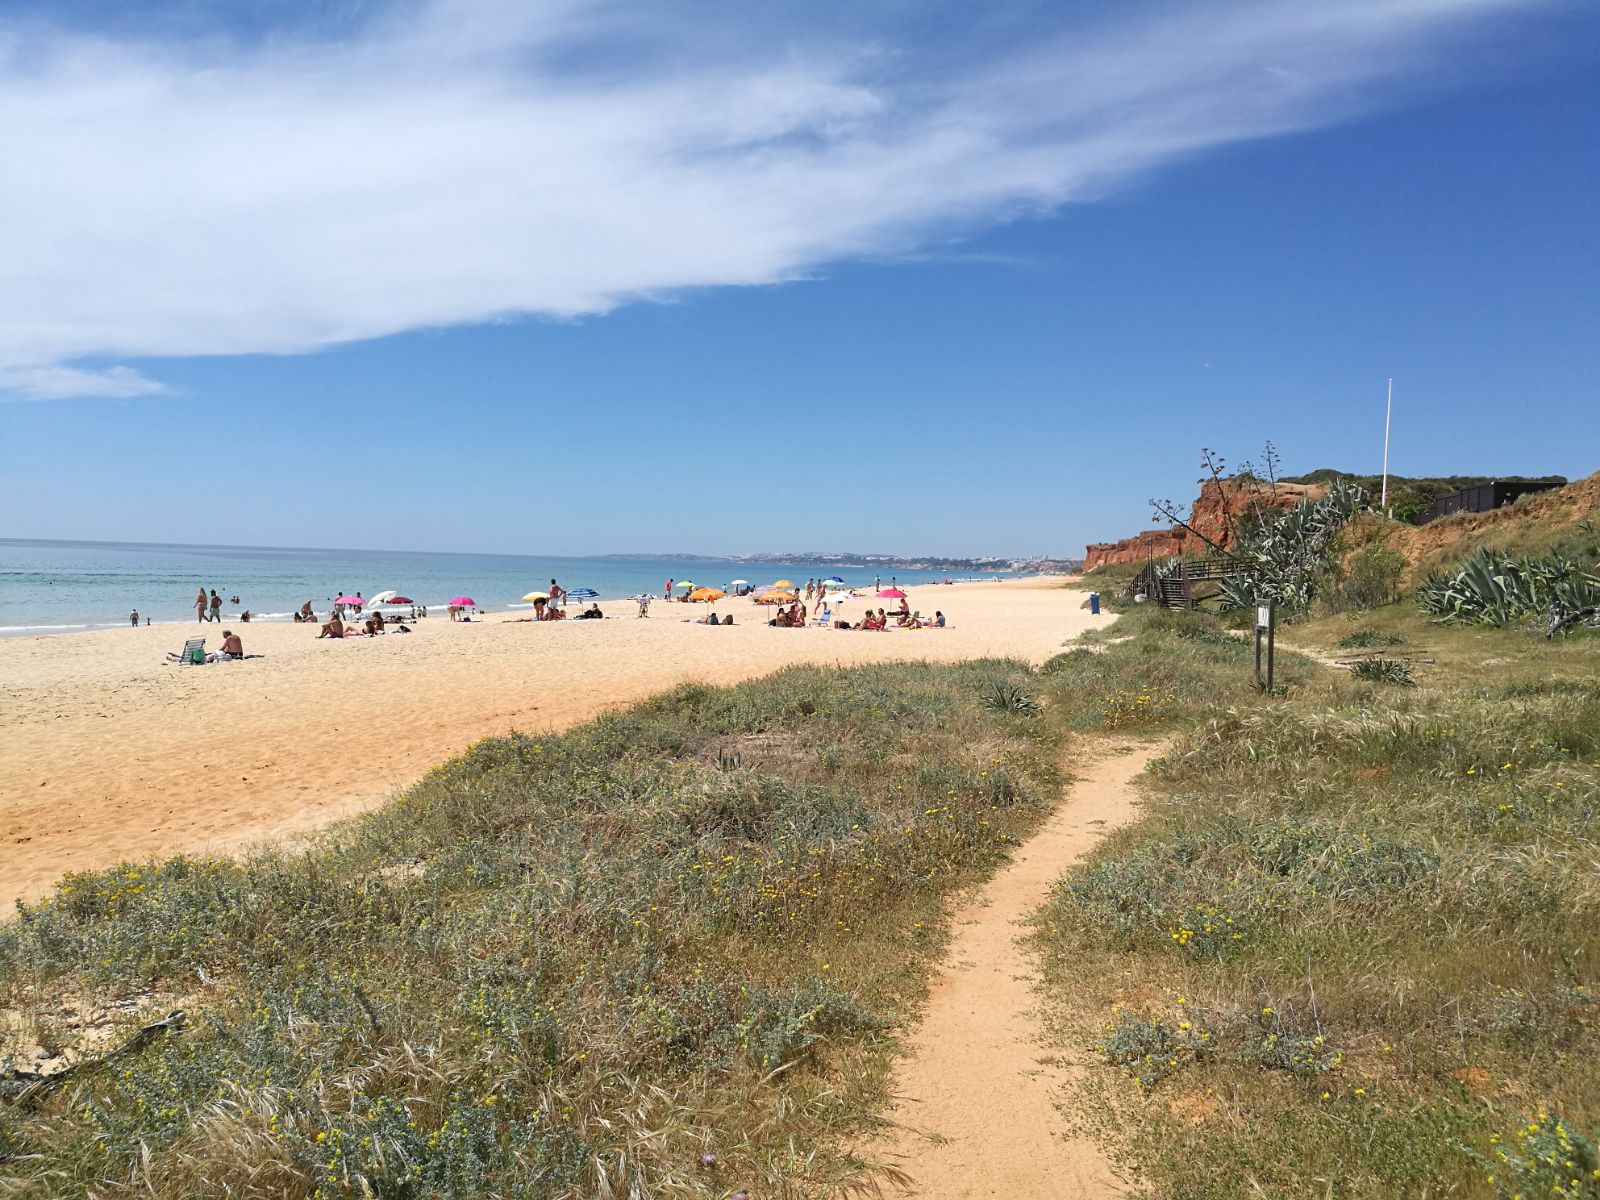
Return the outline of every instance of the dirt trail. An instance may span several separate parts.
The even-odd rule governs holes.
[[[1106,1158],[1092,1141],[1066,1135],[1058,1103],[1073,1068],[1042,1047],[1035,1008],[1036,965],[1015,940],[1025,932],[1018,924],[1038,909],[1065,868],[1091,850],[1107,831],[1135,817],[1132,782],[1158,750],[1146,745],[1113,747],[1105,756],[1077,768],[1081,776],[1043,828],[982,891],[973,904],[954,915],[955,934],[945,962],[933,982],[925,1020],[908,1040],[909,1053],[897,1072],[892,1120],[901,1125],[887,1147],[886,1160],[910,1176],[909,1195],[929,1200],[999,1196],[1096,1200],[1127,1195]]]

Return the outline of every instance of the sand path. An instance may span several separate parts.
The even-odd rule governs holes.
[[[539,733],[562,728],[690,680],[723,685],[801,663],[850,664],[924,658],[943,662],[989,655],[1044,660],[1081,632],[1115,619],[1086,612],[1083,593],[1047,580],[911,587],[911,606],[927,614],[943,609],[954,623],[948,630],[857,633],[827,629],[775,630],[761,623],[769,613],[743,601],[722,604],[740,623],[723,630],[681,623],[697,606],[656,604],[649,619],[532,625],[496,620],[457,625],[439,616],[417,624],[415,633],[344,642],[316,641],[314,629],[285,623],[236,626],[259,659],[200,667],[164,667],[164,655],[198,630],[218,645],[222,627],[181,624],[0,640],[0,905],[45,894],[63,872],[176,853],[217,853],[259,839],[313,828],[375,804],[483,736],[516,729]]]
[[[1090,763],[1073,765],[1078,779],[1042,829],[954,920],[955,934],[945,962],[933,983],[926,1017],[911,1037],[896,1079],[896,1102],[889,1116],[900,1125],[888,1148],[888,1160],[910,1177],[909,1193],[924,1200],[960,1200],[992,1196],[1096,1200],[1127,1195],[1107,1159],[1092,1141],[1066,1134],[1059,1104],[1074,1067],[1043,1048],[1035,1009],[1037,974],[1028,954],[1017,943],[1019,925],[1046,901],[1051,886],[1068,866],[1089,852],[1107,831],[1134,818],[1135,793],[1131,783],[1157,751],[1147,746],[1122,746]]]

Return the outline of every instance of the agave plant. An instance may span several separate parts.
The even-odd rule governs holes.
[[[1220,587],[1224,608],[1248,607],[1271,600],[1287,611],[1302,611],[1313,597],[1318,579],[1326,569],[1330,544],[1340,529],[1366,504],[1366,492],[1348,481],[1336,481],[1320,499],[1303,501],[1282,513],[1265,513],[1237,545],[1233,553],[1252,568],[1252,575],[1221,580]]]
[[[995,682],[991,691],[983,695],[980,702],[985,707],[994,711],[1011,713],[1030,717],[1039,715],[1041,708],[1038,702],[1023,693],[1017,685],[1000,682]]]
[[[1404,687],[1415,687],[1416,683],[1409,665],[1401,660],[1381,658],[1369,658],[1357,662],[1351,667],[1352,673],[1355,677],[1372,682],[1380,682],[1393,684]]]
[[[1482,548],[1448,574],[1432,573],[1418,590],[1418,603],[1426,611],[1452,621],[1502,626],[1533,613],[1545,613],[1551,633],[1600,605],[1600,577],[1573,561],[1556,556],[1516,559],[1489,548]]]

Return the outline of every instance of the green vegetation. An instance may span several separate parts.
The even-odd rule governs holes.
[[[1515,620],[1537,614],[1543,617],[1548,635],[1600,614],[1600,570],[1594,561],[1585,563],[1556,556],[1516,559],[1484,547],[1453,571],[1431,574],[1418,589],[1418,601],[1424,611],[1455,621],[1504,626]]]
[[[1098,1133],[1136,1163],[1154,1195],[1176,1199],[1600,1196],[1600,845],[1600,631],[1576,626],[1558,643],[1525,626],[1430,621],[1410,602],[1312,618],[1281,630],[1275,694],[1253,687],[1253,646],[1222,617],[1120,602],[1124,617],[1032,671],[1013,661],[792,671],[727,690],[692,686],[560,736],[487,739],[380,810],[305,847],[240,861],[179,859],[75,876],[0,928],[0,1050],[28,1068],[38,1046],[84,1063],[55,1087],[0,1077],[0,1195],[384,1197],[817,1195],[871,1188],[879,1179],[862,1148],[886,1097],[892,1033],[914,1017],[943,940],[944,900],[992,870],[1058,794],[1061,750],[1094,740],[1166,739],[1138,817],[1063,878],[1035,922],[1051,1028],[1063,1041],[1099,1052],[1083,1083]],[[1324,667],[1284,641],[1315,651],[1405,645],[1412,663],[1378,656],[1355,673]],[[178,1007],[189,1016],[96,1063],[133,1030]],[[1340,539],[1318,535],[1319,562],[1293,565],[1325,580]]]
[[[1405,641],[1404,636],[1394,633],[1383,632],[1373,629],[1363,629],[1341,637],[1336,643],[1337,647],[1345,649],[1403,645]]]
[[[1049,723],[1018,718],[1039,678],[1015,662],[978,663],[791,671],[725,691],[695,685],[561,736],[486,739],[379,811],[335,830],[310,848],[242,861],[177,859],[73,876],[0,929],[0,1045],[33,1066],[32,1045],[91,1057],[154,1015],[186,1008],[186,1026],[50,1087],[8,1087],[0,1105],[0,1195],[332,1197],[815,1194],[861,1182],[862,1165],[846,1149],[884,1098],[891,1026],[913,1015],[942,938],[941,899],[991,870],[1057,794]],[[86,1029],[87,1015],[124,1001],[107,1030]]]
[[[1253,574],[1220,580],[1223,609],[1250,608],[1261,602],[1275,601],[1287,616],[1306,612],[1328,576],[1331,552],[1340,529],[1366,504],[1366,494],[1357,487],[1336,481],[1320,499],[1305,499],[1286,511],[1266,510],[1252,516],[1231,552],[1236,559],[1249,566]]]
[[[1352,665],[1352,673],[1356,678],[1370,682],[1386,683],[1407,687],[1417,686],[1410,665],[1402,660],[1375,657],[1362,660]]]
[[[1467,488],[1495,482],[1532,482],[1564,485],[1569,481],[1563,476],[1530,477],[1512,476],[1481,477],[1471,476],[1417,478],[1390,475],[1388,479],[1390,507],[1395,519],[1410,524],[1417,524],[1438,497]],[[1284,478],[1283,482],[1305,484],[1345,482],[1357,486],[1375,497],[1379,494],[1383,481],[1380,475],[1356,475],[1331,469],[1320,469],[1304,475]]]
[[[1287,699],[1264,698],[1249,687],[1248,646],[1204,613],[1130,611],[1101,652],[1069,651],[1051,678],[1081,670],[1074,686],[1093,691],[1092,680],[1165,698],[1143,727],[1172,739],[1149,773],[1141,820],[1109,836],[1092,859],[1066,875],[1037,921],[1035,939],[1047,961],[1047,1007],[1063,1042],[1097,1048],[1103,1063],[1082,1086],[1099,1135],[1122,1149],[1158,1197],[1228,1200],[1244,1195],[1317,1198],[1600,1196],[1600,889],[1596,888],[1600,807],[1600,635],[1584,629],[1555,644],[1528,630],[1428,624],[1410,603],[1366,613],[1360,644],[1405,644],[1436,662],[1414,688],[1399,688],[1290,660]],[[1345,616],[1301,623],[1285,636],[1327,654],[1350,633]]]

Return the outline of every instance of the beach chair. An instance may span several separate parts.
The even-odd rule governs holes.
[[[182,651],[175,654],[168,653],[169,660],[185,665],[191,664],[194,660],[197,651],[200,655],[203,662],[204,656],[205,637],[199,637],[186,639]]]

